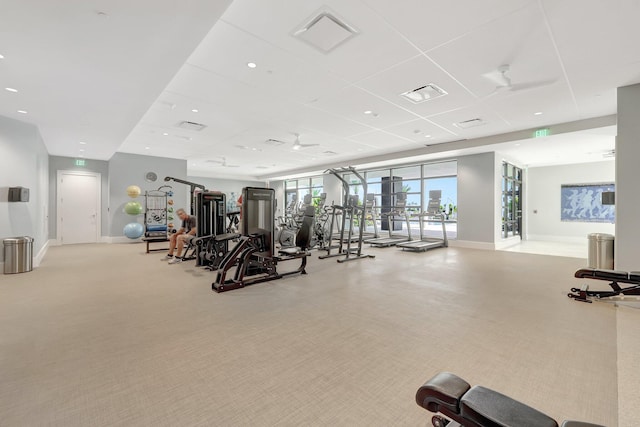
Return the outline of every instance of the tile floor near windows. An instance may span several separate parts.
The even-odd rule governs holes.
[[[588,251],[587,241],[586,238],[584,243],[558,242],[546,241],[524,240],[519,243],[501,250],[511,252],[547,255],[564,257],[581,258],[585,260],[584,266],[587,266],[586,259],[587,261]]]

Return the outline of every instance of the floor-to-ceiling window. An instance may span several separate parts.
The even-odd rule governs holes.
[[[365,179],[368,194],[373,194],[375,199],[375,216],[379,231],[387,231],[391,225],[394,232],[403,233],[408,233],[405,220],[394,219],[394,224],[389,224],[384,215],[398,208],[398,193],[404,193],[406,202],[405,208],[409,216],[412,235],[418,235],[419,227],[423,226],[426,230],[433,228],[434,232],[438,232],[437,224],[431,224],[426,221],[422,224],[416,214],[428,209],[430,190],[439,190],[441,196],[440,211],[444,213],[447,224],[447,232],[450,238],[455,238],[457,231],[457,161],[447,161],[442,162],[358,171]],[[342,176],[349,184],[349,195],[358,195],[358,203],[362,204],[365,199],[364,189],[361,181],[352,173],[346,173]],[[373,231],[372,223],[367,221],[367,231]]]
[[[522,224],[522,169],[503,161],[502,174],[502,237],[505,238],[515,236],[521,236]]]
[[[304,200],[306,195],[311,195],[311,204],[316,207],[320,205],[321,196],[323,192],[323,176],[317,176],[313,177],[310,177],[286,180],[285,183],[285,204],[287,211],[296,211]]]

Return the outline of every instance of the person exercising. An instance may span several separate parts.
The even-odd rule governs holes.
[[[178,216],[182,221],[181,228],[175,233],[171,234],[170,239],[169,253],[162,260],[169,260],[169,264],[173,264],[182,262],[182,251],[186,243],[188,243],[196,234],[196,220],[195,216],[188,215],[184,209],[180,208],[176,212]],[[174,258],[174,250],[176,254]]]

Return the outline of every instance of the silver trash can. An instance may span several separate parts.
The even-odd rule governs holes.
[[[20,273],[32,271],[33,259],[33,237],[23,236],[21,237],[9,238],[3,239],[4,251],[4,273],[7,274]]]
[[[607,269],[614,269],[614,236],[609,234],[599,233],[592,233],[588,235],[588,268]]]

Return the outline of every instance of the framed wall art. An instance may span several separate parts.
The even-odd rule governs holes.
[[[611,194],[615,191],[615,187],[614,183],[603,183],[599,184],[566,184],[561,185],[561,221],[590,222],[615,223],[615,206],[612,204],[608,204],[612,198]],[[603,202],[603,193],[605,197]]]

